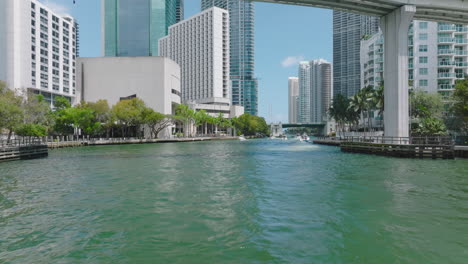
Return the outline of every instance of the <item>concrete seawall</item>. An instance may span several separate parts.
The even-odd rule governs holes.
[[[0,162],[16,160],[32,159],[36,158],[47,157],[48,155],[48,147],[44,143],[40,145],[19,146],[1,147],[0,150]]]

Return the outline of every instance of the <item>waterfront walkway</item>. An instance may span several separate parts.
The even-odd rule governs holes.
[[[94,139],[74,141],[47,142],[47,144],[50,149],[63,148],[73,147],[92,146],[115,145],[138,144],[144,144],[167,143],[172,143],[193,142],[202,141],[225,140],[233,140],[238,139],[238,137],[225,136],[221,137],[204,137],[182,138],[160,139],[148,139],[126,138],[98,139]]]

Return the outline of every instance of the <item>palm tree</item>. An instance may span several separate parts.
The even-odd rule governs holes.
[[[353,115],[349,109],[349,103],[350,105],[349,99],[344,96],[340,94],[339,94],[334,97],[334,98],[331,106],[329,110],[329,113],[330,117],[334,119],[337,123],[337,129],[338,131],[341,126],[342,132],[344,132],[345,124],[351,120]]]
[[[202,132],[205,136],[207,133],[207,126],[208,120],[210,117],[206,111],[207,110],[201,110],[196,112],[194,118],[196,127],[201,126],[203,125],[204,129],[204,133],[202,127]]]
[[[382,85],[375,90],[374,91],[373,96],[374,104],[376,108],[378,111],[378,115],[382,117],[383,120],[383,118],[385,105],[384,96],[384,86]]]
[[[176,111],[176,117],[177,119],[182,121],[184,125],[184,135],[187,137],[192,136],[191,128],[193,120],[194,120],[195,112],[194,110],[190,109],[188,105],[187,105],[182,104],[177,106]]]

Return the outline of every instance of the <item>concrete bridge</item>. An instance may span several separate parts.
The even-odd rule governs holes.
[[[272,136],[277,137],[283,134],[283,129],[292,128],[316,128],[320,130],[323,135],[326,135],[328,131],[327,130],[327,123],[319,123],[299,124],[292,124],[284,123],[286,124],[278,123],[270,123],[270,128]]]
[[[289,4],[331,9],[373,16],[381,17],[381,28],[384,35],[385,55],[384,70],[385,92],[385,114],[384,118],[385,132],[385,136],[394,137],[409,137],[409,131],[408,72],[408,32],[410,24],[413,19],[427,20],[459,24],[468,24],[468,0],[257,0],[255,1],[283,4]]]

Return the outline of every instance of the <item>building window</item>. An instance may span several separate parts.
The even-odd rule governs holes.
[[[427,29],[428,27],[428,22],[419,22],[419,28],[422,29]]]
[[[419,57],[419,63],[423,64],[428,63],[428,57]]]
[[[427,52],[428,50],[428,46],[426,45],[419,45],[419,52]]]
[[[419,86],[422,87],[427,87],[428,85],[428,80],[419,80]]]
[[[419,36],[419,40],[428,40],[428,34],[426,33],[420,33]]]
[[[428,68],[420,68],[419,70],[419,74],[422,75],[428,75]]]

